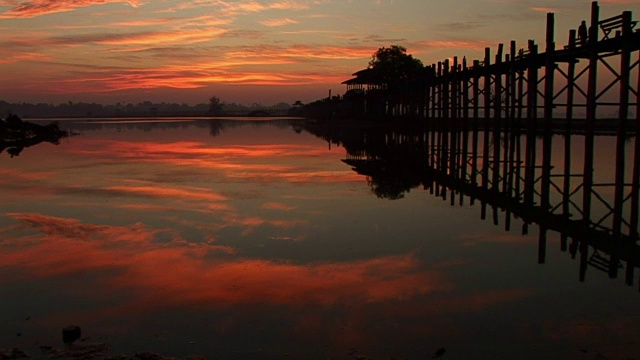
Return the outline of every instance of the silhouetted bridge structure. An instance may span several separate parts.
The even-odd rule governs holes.
[[[600,9],[597,2],[592,2],[590,25],[585,22],[576,30],[570,30],[566,46],[556,46],[554,13],[547,14],[546,39],[542,49],[533,39],[523,48],[518,48],[516,41],[511,41],[506,50],[504,44],[499,44],[497,52],[493,57],[490,48],[485,49],[484,59],[468,63],[466,58],[455,57],[430,65],[424,80],[424,89],[389,89],[365,70],[355,73],[356,77],[345,81],[348,90],[343,101],[326,100],[324,118],[347,117],[381,117],[419,119],[431,122],[438,121],[453,125],[464,122],[476,122],[483,128],[498,123],[502,126],[534,126],[541,121],[548,125],[564,128],[566,122],[587,132],[597,128],[608,131],[632,133],[640,127],[640,59],[640,30],[630,11],[605,19],[600,19]]]
[[[638,60],[632,63],[632,55],[637,55],[640,48],[640,34],[629,10],[612,18],[599,20],[599,5],[595,1],[592,5],[591,23],[588,29],[584,23],[580,31],[571,30],[567,45],[560,49],[556,47],[554,28],[554,13],[547,14],[546,40],[543,53],[533,40],[529,40],[526,49],[517,50],[516,42],[512,41],[506,56],[503,44],[499,44],[497,53],[492,60],[490,48],[486,48],[484,61],[475,60],[470,67],[464,57],[460,63],[457,57],[432,65],[436,75],[429,85],[426,106],[424,115],[430,119],[443,119],[453,122],[468,120],[490,122],[529,124],[538,120],[549,121],[560,119],[570,122],[578,117],[575,109],[582,108],[585,128],[591,128],[606,107],[614,107],[617,114],[618,126],[626,130],[636,129],[640,118],[640,105]],[[635,106],[635,126],[630,126],[629,111],[630,106]],[[632,73],[635,73],[635,87],[631,84]],[[604,68],[605,74],[598,72]]]
[[[366,176],[373,192],[380,197],[399,200],[405,192],[420,186],[454,206],[481,205],[481,219],[492,219],[495,225],[503,223],[506,231],[512,231],[515,218],[522,224],[521,233],[528,233],[532,225],[537,225],[539,232],[538,262],[544,263],[546,259],[548,233],[560,234],[560,249],[578,258],[580,266],[579,279],[584,282],[588,266],[604,271],[614,278],[619,276],[620,269],[625,267],[625,280],[630,286],[634,281],[634,275],[640,264],[640,251],[638,229],[640,193],[640,139],[636,137],[629,138],[626,152],[631,152],[633,156],[627,156],[616,148],[618,137],[609,135],[575,134],[565,129],[561,137],[543,128],[523,129],[512,127],[483,129],[479,126],[452,126],[436,123],[427,124],[425,128],[403,129],[396,127],[353,128],[342,126],[309,126],[309,130],[331,143],[344,146],[348,154],[343,161],[353,167],[354,171]],[[588,153],[593,154],[597,149],[599,166],[594,168],[594,158],[583,152],[583,145],[589,146]]]
[[[409,132],[397,123],[388,127],[354,128],[329,123],[321,127],[310,127],[310,131],[332,143],[344,145],[348,153],[345,162],[367,177],[372,190],[380,197],[399,199],[407,191],[421,185],[436,195],[462,205],[465,198],[481,203],[481,217],[486,219],[488,207],[492,209],[494,224],[498,224],[503,212],[505,230],[511,230],[512,218],[523,220],[522,233],[528,233],[531,223],[539,226],[539,263],[546,260],[547,234],[551,231],[561,234],[561,251],[568,251],[580,261],[580,281],[584,280],[589,265],[617,278],[621,268],[626,266],[625,277],[627,283],[632,285],[636,268],[640,267],[640,253],[638,229],[640,210],[640,30],[630,11],[602,20],[597,2],[592,2],[590,23],[570,31],[567,46],[556,47],[554,14],[547,14],[546,40],[542,52],[532,39],[523,50],[512,40],[507,55],[501,43],[494,58],[486,47],[484,60],[468,64],[466,59],[453,58],[433,65],[420,103],[391,96],[380,98],[388,89],[363,77],[345,81],[352,93],[342,99],[330,99],[315,106],[329,118],[335,118],[339,105],[356,104],[350,108],[366,118],[369,112],[384,109],[384,116],[423,121],[407,121],[402,124],[415,127]],[[596,149],[601,163],[596,166]]]

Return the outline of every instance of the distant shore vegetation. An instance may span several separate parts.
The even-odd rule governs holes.
[[[261,112],[270,113],[274,112],[285,113],[294,108],[297,101],[291,104],[283,102],[273,105],[264,105],[257,103],[246,105],[234,103],[227,103],[218,97],[212,96],[209,101],[194,105],[183,103],[156,103],[149,101],[134,103],[120,103],[105,105],[96,103],[78,102],[69,101],[65,103],[54,104],[46,103],[10,103],[0,99],[0,117],[5,117],[11,114],[16,114],[23,118],[96,117],[127,117],[168,116],[241,116]],[[213,102],[215,98],[215,107]]]

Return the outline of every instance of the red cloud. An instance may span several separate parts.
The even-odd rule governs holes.
[[[41,235],[18,237],[2,244],[5,248],[0,254],[0,268],[16,270],[24,280],[65,276],[80,272],[101,272],[106,270],[110,274],[98,288],[136,290],[140,297],[121,307],[133,309],[141,306],[150,295],[159,306],[169,306],[188,303],[209,304],[254,303],[283,304],[328,305],[343,301],[368,303],[392,299],[402,299],[413,295],[445,290],[448,286],[439,272],[421,269],[419,262],[411,255],[393,256],[344,262],[321,262],[301,265],[260,259],[228,258],[235,253],[234,249],[207,244],[188,243],[175,234],[169,233],[173,238],[167,245],[153,241],[164,231],[148,229],[140,224],[129,226],[115,226],[84,224],[77,220],[25,213],[15,213],[8,215],[22,223],[27,230],[36,229]],[[227,255],[221,257],[211,255],[222,252]],[[6,282],[10,279],[5,276],[1,281]],[[108,269],[119,269],[115,273]]]

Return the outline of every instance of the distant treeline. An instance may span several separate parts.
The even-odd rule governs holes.
[[[205,116],[210,115],[210,105],[206,103],[191,105],[184,103],[155,103],[148,101],[136,103],[120,103],[105,105],[94,103],[70,102],[58,104],[36,103],[10,103],[0,99],[0,117],[5,117],[12,113],[24,118],[36,118],[75,117],[134,117],[157,116]],[[222,103],[223,115],[242,115],[258,111],[283,111],[291,108],[291,104],[283,103],[269,106],[265,106],[257,103],[247,106],[234,103]]]

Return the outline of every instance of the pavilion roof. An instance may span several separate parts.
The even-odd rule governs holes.
[[[343,84],[350,85],[360,84],[365,85],[380,85],[381,83],[379,78],[371,68],[367,68],[359,71],[351,75],[355,76],[355,78],[351,78],[341,83]]]

